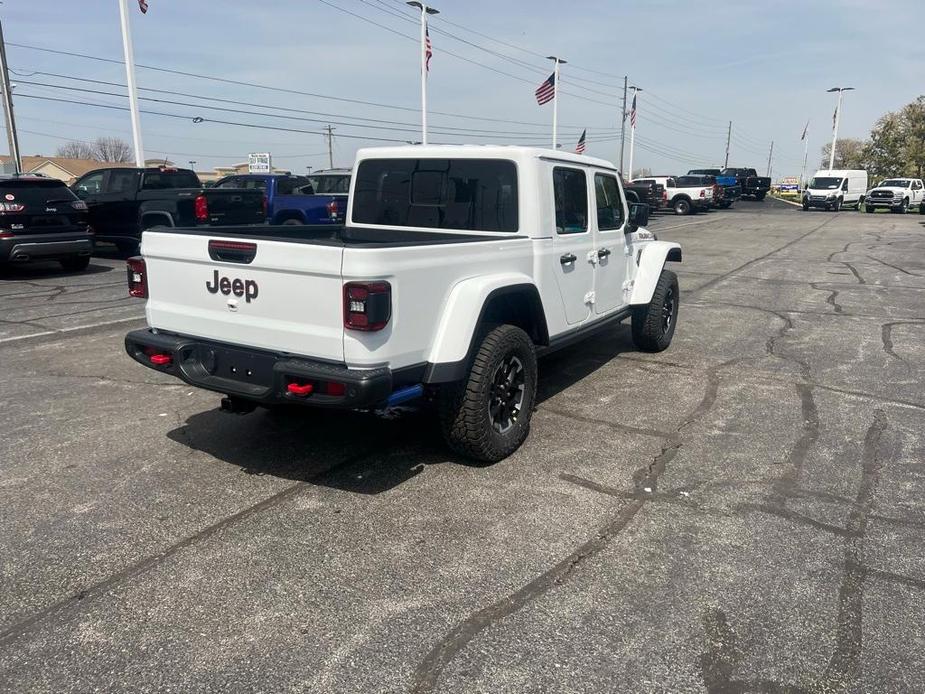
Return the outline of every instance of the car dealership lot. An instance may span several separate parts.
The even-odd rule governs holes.
[[[476,466],[448,455],[428,414],[404,412],[391,419],[310,411],[222,415],[218,397],[141,368],[123,353],[122,338],[142,313],[142,302],[126,297],[124,264],[114,252],[93,260],[88,273],[65,275],[54,265],[14,269],[0,278],[0,375],[4,401],[0,461],[0,691],[158,690],[441,691],[919,691],[925,688],[925,598],[925,227],[920,216],[809,212],[768,200],[740,202],[730,211],[683,218],[659,215],[651,226],[662,238],[683,244],[681,315],[672,348],[656,355],[635,352],[625,326],[541,361],[539,403],[529,440],[513,457],[492,466]]]

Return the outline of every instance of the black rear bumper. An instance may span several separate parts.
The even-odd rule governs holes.
[[[38,234],[34,233],[22,234],[0,239],[0,262],[27,262],[31,260],[54,260],[77,256],[90,256],[93,249],[93,238],[89,233],[75,231]]]
[[[202,339],[155,332],[149,328],[128,333],[125,338],[126,351],[133,359],[152,369],[175,376],[194,386],[265,405],[286,403],[352,410],[373,409],[384,404],[393,390],[393,372],[387,367],[368,369],[348,369],[346,365],[324,362],[261,350],[227,345]],[[313,392],[308,395],[296,395],[287,391],[290,383],[313,385]],[[153,354],[170,355],[170,363],[159,365],[151,362]],[[343,384],[343,394],[328,394],[326,386],[330,383]]]

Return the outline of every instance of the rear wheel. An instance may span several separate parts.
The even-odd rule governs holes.
[[[766,193],[764,192],[760,192],[755,195],[755,199],[758,201],[762,201],[765,199]]]
[[[89,266],[90,260],[90,256],[73,256],[71,257],[63,258],[59,261],[64,270],[72,272],[85,270]]]
[[[924,200],[921,204],[920,202],[919,211],[920,215],[925,215],[925,202]]]
[[[670,345],[675,329],[679,305],[679,287],[677,277],[672,271],[663,270],[657,283],[651,300],[648,305],[634,307],[632,315],[632,336],[634,344],[641,350],[649,352],[659,352],[664,350]]]
[[[283,220],[282,225],[289,225],[291,226],[296,225],[300,225],[303,223],[299,220],[294,218]]]
[[[689,201],[685,199],[678,199],[673,204],[673,210],[676,215],[686,215],[691,213],[691,205]]]
[[[443,435],[450,448],[463,455],[480,461],[495,462],[507,457],[519,448],[529,433],[530,421],[535,402],[537,375],[535,348],[529,336],[520,328],[510,325],[502,325],[492,329],[484,336],[465,380],[448,386],[441,392],[439,411]]]

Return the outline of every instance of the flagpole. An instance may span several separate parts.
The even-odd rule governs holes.
[[[420,9],[421,18],[420,33],[420,64],[421,86],[421,125],[422,129],[421,144],[426,146],[427,142],[427,51],[426,47],[427,35],[427,14],[439,14],[438,10],[428,6],[424,3],[414,0],[406,3],[409,5]]]
[[[635,132],[636,128],[635,121],[638,116],[637,97],[638,93],[644,90],[634,85],[631,87],[633,90],[633,105],[632,110],[637,112],[631,116],[630,141],[628,174],[627,181],[633,181],[633,176],[634,146],[635,140]]]
[[[804,156],[802,169],[801,173],[799,189],[802,190],[803,188],[803,183],[805,179],[805,175],[808,156],[808,123],[804,130]]]
[[[553,100],[554,104],[553,111],[552,140],[552,146],[553,150],[557,150],[557,131],[559,91],[560,69],[560,65],[568,62],[556,56],[547,56],[547,59],[554,61],[553,86]]]
[[[127,0],[119,0],[121,26],[128,91],[133,140],[136,166],[145,167],[144,154],[141,131],[133,51]]]

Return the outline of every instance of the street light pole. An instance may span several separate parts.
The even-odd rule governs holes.
[[[135,78],[135,68],[128,7],[127,0],[119,0],[120,14],[129,103],[136,166],[144,168],[144,154],[141,131],[137,89]]]
[[[833,121],[833,139],[830,154],[829,170],[833,170],[837,141],[838,131],[840,120],[842,100],[844,92],[854,90],[854,87],[834,87],[827,90],[828,93],[838,92],[838,96],[836,109]]]
[[[189,166],[190,164],[190,169],[194,171],[195,170],[194,167],[197,162],[196,160],[188,160]]]
[[[427,15],[439,14],[439,11],[423,3],[416,0],[410,0],[406,4],[419,9],[421,17],[420,36],[420,60],[421,82],[421,116],[422,132],[421,145],[427,145],[427,75],[428,71],[427,62],[427,42],[428,38],[427,21]]]

